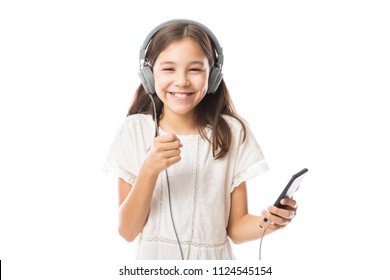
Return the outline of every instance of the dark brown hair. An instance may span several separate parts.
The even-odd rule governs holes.
[[[213,155],[216,160],[225,156],[230,148],[232,140],[232,133],[229,125],[226,120],[222,117],[222,114],[230,116],[238,120],[241,124],[244,130],[244,136],[242,141],[244,141],[246,136],[246,130],[243,121],[237,114],[224,80],[222,80],[217,90],[214,94],[206,94],[200,103],[195,108],[195,116],[199,132],[202,138],[206,139],[213,145]],[[198,43],[208,60],[211,68],[215,63],[216,59],[216,53],[212,42],[206,32],[198,26],[193,24],[178,22],[174,22],[164,27],[155,34],[148,47],[146,54],[146,59],[149,66],[153,67],[158,55],[172,43],[188,37]],[[153,116],[153,106],[150,98],[143,88],[141,83],[136,91],[130,107],[127,116],[134,114],[149,114]],[[156,106],[157,116],[157,123],[163,110],[163,103],[155,93],[153,96]],[[205,128],[210,127],[212,131],[211,139],[208,138]]]

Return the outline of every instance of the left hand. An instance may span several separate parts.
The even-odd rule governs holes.
[[[260,222],[260,226],[265,229],[269,232],[271,231],[275,231],[284,227],[290,223],[292,219],[296,216],[297,208],[297,203],[294,199],[284,198],[281,200],[281,204],[286,206],[286,209],[273,206],[268,207],[268,211],[262,211],[262,217]],[[267,218],[269,222],[264,222],[262,218]]]

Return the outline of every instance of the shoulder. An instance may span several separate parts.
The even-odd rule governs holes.
[[[153,119],[151,115],[141,114],[134,114],[126,117],[125,122],[128,123],[140,123],[138,122],[144,123],[153,122]]]
[[[222,116],[228,124],[230,128],[232,135],[232,139],[236,144],[241,145],[242,143],[253,142],[257,142],[256,138],[248,122],[240,117],[241,122],[237,119],[231,116],[226,115],[222,115]]]
[[[140,126],[147,126],[154,125],[154,123],[153,119],[151,115],[141,114],[133,114],[135,115],[130,115],[125,118],[124,123],[123,122],[124,127],[128,127],[128,128]]]
[[[224,115],[221,115],[223,119],[227,122],[233,133],[238,133],[236,132],[244,131],[249,129],[248,124],[245,120],[241,119],[242,123],[237,119],[231,116],[222,114]]]
[[[119,129],[119,133],[121,134],[132,135],[137,138],[142,137],[140,138],[147,137],[151,137],[153,136],[154,126],[154,121],[151,115],[139,114],[135,114],[133,115],[127,116],[122,123],[122,124]]]

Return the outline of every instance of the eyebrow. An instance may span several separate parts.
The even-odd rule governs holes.
[[[168,65],[176,64],[175,62],[171,61],[164,61],[159,64],[161,65],[169,64]],[[192,61],[189,63],[190,65],[197,64],[204,65],[204,62],[202,61]]]

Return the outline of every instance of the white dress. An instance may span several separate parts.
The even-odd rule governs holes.
[[[243,143],[243,130],[241,124],[232,117],[224,116],[232,130],[232,144],[229,152],[223,159],[214,160],[211,144],[199,135],[177,135],[183,145],[181,149],[181,161],[167,169],[171,196],[173,217],[177,232],[185,259],[197,259],[201,260],[214,259],[234,259],[226,229],[228,224],[231,193],[240,183],[266,171],[268,167],[261,150],[248,126],[246,139]],[[155,125],[151,116],[139,114],[127,117],[118,131],[107,156],[103,170],[118,177],[133,185],[137,179],[137,175],[151,145],[154,135]],[[169,207],[166,174],[162,172],[158,177],[152,199],[148,219],[138,239],[138,246],[136,259],[181,259],[180,251],[172,224]],[[160,135],[166,133],[160,129]],[[210,135],[211,129],[206,131]]]

